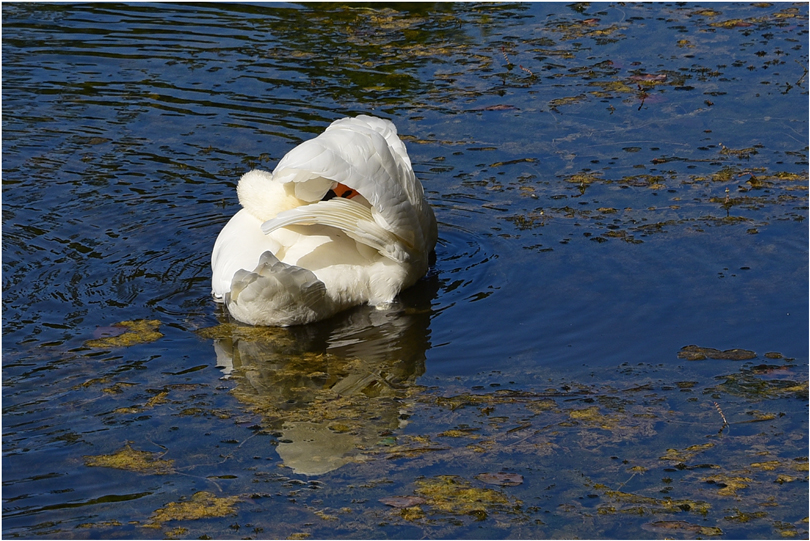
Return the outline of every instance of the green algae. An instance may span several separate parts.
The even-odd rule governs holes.
[[[760,519],[767,517],[768,513],[764,511],[749,512],[743,512],[738,509],[734,509],[735,514],[725,516],[724,519],[728,521],[743,523],[749,522],[753,520]]]
[[[588,96],[585,94],[578,94],[580,95],[554,99],[549,102],[549,109],[559,112],[559,108],[564,106],[568,106],[580,103],[588,99]]]
[[[568,413],[571,419],[580,422],[594,425],[604,429],[612,429],[617,427],[619,423],[618,417],[603,414],[598,406],[591,406],[591,407],[580,409],[569,410]]]
[[[642,174],[640,175],[624,176],[616,182],[622,185],[626,185],[636,187],[644,187],[652,189],[660,189],[665,188],[665,180],[663,176],[657,175]]]
[[[434,432],[398,435],[385,446],[363,443],[355,467],[381,482],[352,488],[353,500],[345,512],[321,504],[299,492],[304,483],[282,476],[291,487],[289,498],[303,503],[309,516],[305,533],[310,532],[312,518],[338,528],[377,525],[381,516],[368,511],[360,494],[391,484],[411,488],[411,495],[378,500],[388,508],[385,521],[431,531],[449,532],[463,524],[510,524],[514,527],[543,517],[523,504],[523,493],[515,498],[510,493],[527,487],[537,491],[538,472],[522,466],[497,473],[480,473],[469,478],[451,474],[408,479],[409,475],[433,467],[446,467],[475,460],[481,471],[499,472],[497,465],[516,456],[530,456],[544,463],[572,453],[598,461],[606,453],[615,453],[627,444],[658,438],[652,428],[660,421],[681,423],[689,432],[697,429],[696,436],[715,434],[719,418],[710,405],[706,417],[673,412],[666,392],[650,384],[639,390],[569,382],[533,392],[502,389],[486,393],[461,393],[449,396],[435,396],[436,390],[417,386],[400,396],[411,403],[408,409],[429,414],[437,425]],[[787,491],[806,480],[807,461],[779,458],[760,453],[750,458],[743,451],[724,457],[723,468],[712,464],[696,464],[695,459],[705,455],[709,461],[727,453],[727,442],[706,441],[653,454],[640,452],[616,475],[613,468],[598,467],[589,471],[596,482],[581,484],[559,494],[556,499],[592,497],[595,505],[590,512],[569,503],[558,508],[557,513],[598,516],[603,520],[625,520],[629,517],[647,517],[642,529],[665,534],[714,537],[727,530],[723,523],[700,524],[666,518],[673,515],[711,517],[723,508],[727,525],[754,519],[771,520],[744,502],[759,506],[769,487]],[[214,518],[236,513],[235,503],[258,495],[229,495],[219,501],[203,495],[172,503],[156,511],[144,527],[157,528],[172,521]],[[321,420],[334,435],[357,433],[363,421]],[[668,381],[661,389],[689,390],[699,394],[702,389],[700,381]],[[369,413],[325,391],[338,411],[345,409],[365,416]],[[747,409],[761,423],[780,423],[782,418]],[[568,472],[542,473],[556,481],[575,478]],[[668,472],[660,495],[652,479],[664,472]],[[742,507],[734,516],[725,511],[729,500]],[[334,478],[332,492],[335,496],[346,489]],[[291,358],[302,369],[314,366],[300,358]],[[196,504],[213,507],[215,516],[208,516]],[[389,477],[392,460],[403,473]],[[630,488],[628,481],[641,482],[642,489]],[[452,423],[461,413],[468,424]],[[802,532],[801,528],[784,528],[785,533]],[[751,374],[765,370],[745,367]],[[733,407],[723,402],[727,415]],[[582,405],[567,406],[569,399]],[[763,443],[756,443],[756,449],[766,449]],[[292,510],[302,504],[290,503]],[[666,496],[670,486],[674,496]],[[290,537],[287,529],[280,537]],[[167,407],[167,401],[154,406]]]
[[[426,504],[434,512],[444,513],[456,515],[471,515],[481,520],[494,512],[514,512],[519,509],[522,502],[509,497],[499,490],[472,486],[469,482],[456,476],[448,475],[442,475],[432,478],[417,480],[414,493],[426,500]]]
[[[750,370],[743,371],[718,377],[722,382],[706,391],[718,393],[726,393],[737,396],[741,396],[751,399],[772,399],[792,396],[806,400],[808,396],[808,381],[784,379],[763,379],[756,373]]]
[[[672,448],[666,450],[666,454],[660,457],[659,460],[675,461],[681,463],[692,459],[696,455],[714,447],[715,447],[715,443],[710,442],[710,443],[691,445],[681,450]]]
[[[85,346],[96,349],[128,347],[153,342],[163,337],[163,334],[158,331],[161,322],[157,320],[135,320],[131,321],[122,321],[112,326],[119,327],[125,330],[122,334],[115,336],[92,339],[85,342]]]
[[[751,147],[740,149],[734,149],[726,147],[720,143],[721,149],[720,154],[724,155],[737,157],[739,159],[750,159],[751,156],[758,154],[758,149],[755,147]],[[762,146],[760,144],[760,149]]]
[[[143,527],[160,528],[164,522],[185,520],[183,521],[223,517],[236,514],[236,503],[240,502],[241,498],[237,496],[223,497],[218,497],[207,491],[201,491],[192,495],[190,499],[183,501],[171,502],[153,512],[149,522]]]
[[[736,497],[739,490],[748,488],[753,480],[752,478],[725,474],[714,474],[703,478],[704,482],[715,485],[719,487],[717,494],[721,496]]]
[[[167,402],[167,397],[170,391],[162,390],[147,400],[141,405],[130,406],[118,408],[113,412],[117,414],[125,414],[138,413],[152,408],[163,403]]]
[[[685,499],[656,498],[615,490],[611,490],[602,485],[595,485],[594,488],[603,490],[604,496],[611,500],[612,505],[604,505],[599,507],[599,512],[603,514],[610,513],[651,514],[690,512],[705,515],[711,510],[711,505],[705,501]]]
[[[690,535],[697,535],[710,537],[723,535],[723,529],[716,527],[711,527],[703,526],[685,521],[657,521],[643,525],[643,528],[646,530],[663,533],[673,532]]]
[[[121,450],[109,455],[84,456],[85,465],[89,467],[102,467],[118,469],[140,473],[156,475],[168,475],[174,473],[174,461],[161,459],[161,454],[135,450],[128,443]]]
[[[222,387],[239,382],[231,396],[240,401],[226,414],[211,416],[208,429],[215,435],[220,429],[234,430],[255,422],[254,432],[270,443],[261,449],[209,470],[221,475],[223,469],[244,476],[245,471],[279,466],[272,446],[286,436],[279,431],[285,421],[303,422],[311,420],[327,427],[327,434],[352,435],[367,429],[375,437],[357,442],[356,449],[369,459],[322,479],[325,487],[310,493],[291,482],[297,478],[275,481],[280,488],[256,497],[249,513],[270,531],[270,524],[288,521],[289,530],[273,531],[268,537],[289,538],[328,537],[331,531],[337,536],[354,537],[348,531],[372,538],[374,532],[395,536],[399,531],[386,530],[376,512],[364,500],[373,501],[383,485],[368,483],[360,489],[352,489],[351,499],[345,495],[347,482],[389,475],[396,488],[412,486],[414,477],[433,467],[439,472],[470,465],[496,472],[503,462],[520,469],[526,475],[526,485],[539,510],[530,519],[523,515],[499,516],[501,530],[486,530],[486,536],[566,537],[562,532],[574,532],[568,537],[608,536],[611,532],[639,532],[631,529],[638,519],[628,514],[667,510],[659,502],[660,496],[649,500],[618,498],[614,518],[599,510],[605,522],[594,522],[592,508],[573,504],[598,501],[594,496],[607,497],[589,484],[595,480],[617,488],[631,472],[641,487],[620,489],[629,494],[651,495],[660,489],[658,470],[677,470],[666,474],[680,501],[703,498],[715,504],[708,520],[727,527],[717,518],[719,512],[727,513],[728,496],[718,495],[723,479],[697,483],[702,478],[683,463],[710,454],[723,456],[728,469],[725,479],[746,476],[758,481],[738,491],[738,504],[745,509],[739,516],[765,520],[766,513],[756,511],[761,504],[773,505],[774,516],[784,521],[767,519],[773,527],[772,535],[802,535],[802,522],[788,517],[790,487],[806,482],[807,463],[772,460],[772,456],[751,457],[740,450],[771,450],[775,453],[790,443],[789,434],[806,433],[806,425],[791,424],[787,418],[776,414],[794,406],[781,407],[795,398],[807,397],[807,384],[798,373],[785,384],[763,383],[764,392],[753,392],[764,375],[753,372],[715,387],[694,373],[665,376],[651,369],[647,380],[582,386],[588,393],[536,392],[536,396],[441,389],[394,390],[407,378],[390,377],[390,371],[370,369],[357,359],[294,351],[296,339],[288,330],[258,329],[229,324],[207,335],[205,330],[199,336],[220,341],[238,336],[245,347],[272,342],[278,351],[259,362],[235,367],[231,381],[221,383]],[[476,22],[485,38],[482,46],[472,45],[455,32],[462,22],[455,12],[435,16],[412,15],[409,9],[346,8],[333,26],[340,37],[335,43],[350,43],[352,47],[344,51],[350,65],[345,76],[333,66],[319,61],[322,52],[303,50],[295,41],[290,47],[254,51],[266,67],[281,61],[285,57],[312,64],[299,74],[303,80],[316,88],[323,80],[341,74],[340,98],[349,100],[370,93],[373,97],[363,103],[384,104],[377,95],[403,91],[410,85],[419,99],[413,103],[408,96],[395,96],[401,103],[408,103],[413,120],[427,110],[430,114],[500,114],[499,111],[516,111],[515,107],[499,105],[477,108],[474,100],[500,92],[505,100],[525,77],[518,68],[518,61],[532,67],[545,85],[529,91],[537,93],[538,108],[544,108],[551,97],[544,97],[547,91],[557,92],[554,96],[575,94],[571,89],[549,89],[554,83],[569,79],[575,86],[598,89],[587,93],[587,99],[558,103],[563,122],[571,111],[583,112],[584,106],[612,95],[636,93],[639,85],[666,92],[648,97],[648,104],[654,104],[653,97],[664,97],[649,112],[655,114],[655,135],[643,143],[633,137],[640,122],[648,122],[649,115],[620,119],[613,126],[616,139],[633,139],[637,163],[607,166],[611,153],[601,151],[585,139],[576,140],[569,148],[562,142],[544,143],[539,168],[544,171],[519,196],[546,198],[558,191],[588,188],[590,213],[577,205],[586,199],[570,199],[567,209],[542,201],[546,209],[517,208],[532,200],[517,198],[516,184],[509,181],[510,171],[486,193],[505,194],[499,206],[517,214],[514,220],[507,218],[503,233],[548,236],[564,220],[566,226],[575,222],[599,237],[641,243],[641,235],[682,234],[707,225],[730,227],[740,226],[745,218],[766,234],[769,222],[789,217],[788,207],[806,205],[804,193],[796,201],[777,200],[777,193],[806,191],[806,173],[770,172],[753,167],[750,179],[743,166],[726,166],[716,176],[711,175],[720,165],[704,165],[714,161],[738,164],[741,160],[762,161],[767,153],[760,148],[758,153],[711,151],[705,163],[686,152],[683,156],[664,146],[668,159],[653,162],[649,146],[671,137],[667,116],[694,126],[715,128],[722,105],[728,110],[728,104],[711,95],[717,106],[711,110],[687,110],[682,116],[670,114],[685,104],[673,99],[674,92],[663,79],[632,80],[622,67],[598,69],[575,61],[581,55],[600,56],[600,51],[593,46],[597,38],[616,37],[626,30],[597,22],[600,15],[584,15],[600,8],[583,4],[576,7],[578,19],[570,24],[556,24],[549,31],[555,39],[526,36],[506,48],[515,63],[511,75],[503,77],[503,90],[493,84],[501,75],[486,72],[498,69],[498,41],[509,40],[497,27],[499,17],[516,25],[521,9],[506,10],[477,5],[472,10],[481,12]],[[147,410],[154,420],[186,416],[173,424],[192,422],[210,410],[210,391],[202,390],[179,407],[162,390],[151,396],[142,394],[131,402],[138,405],[114,410],[115,413],[141,413]],[[697,59],[684,60],[684,71],[706,54],[706,22],[686,26],[688,16],[717,18],[723,13],[687,5],[666,8],[667,25],[684,24],[681,35],[690,40],[672,41],[677,46],[673,53],[697,55]],[[398,510],[402,519],[419,524],[409,531],[415,537],[454,538],[471,532],[460,528],[452,512],[449,517],[427,516],[433,509],[423,503]],[[720,528],[685,521],[656,521],[649,524],[660,537],[716,535]],[[668,196],[664,191],[656,197],[669,198],[658,210],[644,210],[655,203],[636,205],[638,208],[629,209],[627,202],[605,198],[606,191],[628,187],[624,192],[652,197],[647,187],[666,188],[674,191]],[[583,173],[594,180],[577,179],[547,186],[545,167],[563,179],[563,173],[554,170],[553,159],[571,160],[563,171],[577,171],[582,160],[602,161]],[[722,404],[734,424],[712,448],[686,444],[715,436],[719,418],[711,405],[712,394],[723,395]],[[407,140],[421,145],[444,146],[454,150],[470,144],[470,140],[453,140],[453,135],[419,133],[402,135]],[[409,68],[393,61],[396,56],[407,62],[434,59],[438,67],[423,71],[431,77],[428,83],[392,72]],[[776,190],[768,197],[728,197],[728,206],[706,210],[709,205],[724,205],[722,189],[743,190]],[[356,378],[362,397],[346,398],[332,388],[342,377]],[[621,5],[616,8],[641,17],[623,18],[622,26],[632,31],[633,25],[651,24],[642,8]],[[398,418],[387,410],[402,411],[401,420],[416,420],[408,429],[419,434],[402,435],[396,423],[378,423],[375,417]],[[101,400],[128,396],[128,383],[115,383],[103,388]],[[570,520],[564,526],[540,513],[554,515],[555,504],[571,506]],[[654,168],[665,163],[676,172],[650,171],[649,175],[627,175],[622,167]],[[792,19],[804,13],[800,10],[779,12],[761,30],[777,33],[776,18]],[[199,526],[161,531],[165,537],[199,537]],[[713,79],[707,88],[683,92],[683,95],[729,90],[730,84]],[[349,517],[328,510],[312,509],[339,500],[354,513]],[[251,532],[244,524],[241,531],[222,522],[222,537],[251,537]],[[368,442],[406,443],[396,453],[387,454]],[[772,401],[762,409],[775,412],[749,417],[750,402]],[[99,527],[110,527],[111,537],[121,537],[121,524],[127,520],[99,523]],[[677,215],[658,218],[655,215],[678,198]],[[622,434],[622,426],[636,419],[655,421]],[[499,167],[509,162],[508,157],[528,155],[526,152],[487,160],[489,167]],[[621,97],[599,109],[607,117],[609,110],[621,114]],[[440,30],[443,24],[454,30],[449,35],[423,40],[435,28]],[[561,65],[555,66],[547,61],[542,72],[530,63],[546,57]],[[329,530],[315,530],[312,515],[328,523]],[[750,212],[745,216],[711,217],[707,213]],[[719,54],[730,52],[716,39],[708,44]],[[606,401],[617,394],[630,397],[624,405]],[[674,395],[683,390],[692,390],[686,403]],[[733,97],[753,109],[758,105],[742,96]],[[397,115],[393,99],[381,110]],[[711,193],[706,187],[713,182],[728,184]],[[222,452],[219,444],[205,448],[215,456]],[[740,418],[765,424],[739,426]],[[741,79],[730,67],[723,78]],[[700,168],[700,176],[692,175],[692,170],[678,169],[679,166]],[[599,121],[598,115],[589,116],[583,127]],[[745,25],[736,25],[731,30],[740,33],[748,31]],[[573,39],[589,40],[584,47],[570,43]],[[81,389],[89,394],[101,379]],[[536,166],[528,160],[516,160],[515,165]],[[717,35],[731,35],[727,28],[716,28]],[[519,103],[524,115],[537,113]],[[461,427],[464,422],[474,424],[475,432]],[[653,66],[633,66],[638,74]],[[221,485],[226,494],[234,494],[232,486]],[[436,92],[431,86],[446,85],[447,90]],[[762,433],[754,436],[743,431],[749,428]],[[472,517],[481,517],[486,511],[474,510]],[[806,152],[797,154],[795,160],[806,160]],[[122,422],[107,414],[105,422]],[[187,478],[171,479],[179,487]],[[489,148],[495,137],[480,142]],[[701,380],[682,385],[683,378]],[[308,512],[304,518],[297,514],[302,508]],[[670,456],[656,465],[659,455]],[[118,373],[105,381],[119,381]],[[582,399],[598,400],[599,407]],[[622,121],[633,128],[622,130]],[[205,446],[205,438],[199,437],[199,445]],[[769,503],[761,495],[773,495]],[[768,439],[767,434],[784,434]],[[678,448],[663,452],[668,445]],[[687,366],[687,370],[707,367]],[[541,24],[535,30],[548,30]],[[769,148],[776,155],[779,147]],[[335,56],[334,64],[344,60]]]
[[[235,323],[223,323],[218,325],[197,330],[197,335],[206,340],[243,339],[251,341],[272,341],[276,343],[282,342],[287,345],[292,345],[294,342],[288,329],[283,327],[272,327],[252,326]]]
[[[695,361],[708,359],[727,360],[741,361],[756,358],[756,353],[748,350],[737,348],[721,351],[715,348],[703,347],[692,345],[682,347],[677,356],[687,360]]]
[[[598,174],[592,173],[578,173],[565,177],[565,182],[582,186],[586,186],[591,184],[595,182],[599,182],[603,180]]]

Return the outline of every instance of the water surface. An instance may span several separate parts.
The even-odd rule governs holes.
[[[3,536],[10,538],[508,538],[774,538],[807,536],[808,376],[808,29],[806,4],[508,4],[328,5],[4,4],[3,13]],[[210,299],[210,252],[218,231],[238,209],[235,183],[250,168],[272,169],[283,154],[339,117],[369,113],[395,121],[439,221],[439,242],[431,272],[387,311],[361,307],[319,324],[289,329],[253,329],[232,324]]]

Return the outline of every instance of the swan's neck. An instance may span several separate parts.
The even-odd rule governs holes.
[[[243,175],[238,184],[237,191],[239,202],[248,212],[263,222],[274,218],[281,212],[306,204],[306,202],[295,197],[293,183],[283,183],[274,181],[271,173],[259,170],[254,170]]]

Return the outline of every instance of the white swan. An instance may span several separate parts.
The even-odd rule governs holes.
[[[401,290],[414,284],[428,270],[428,259],[437,239],[437,226],[433,212],[425,198],[422,184],[416,179],[404,145],[391,121],[363,115],[334,121],[322,134],[299,145],[283,157],[272,174],[257,169],[247,173],[238,181],[237,192],[242,209],[227,223],[216,240],[212,255],[212,294],[216,301],[225,303],[232,317],[250,325],[281,326],[304,324],[324,319],[350,307],[367,303],[379,307],[391,302]]]

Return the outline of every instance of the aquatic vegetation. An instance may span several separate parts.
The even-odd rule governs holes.
[[[87,340],[84,345],[91,348],[115,348],[126,347],[153,342],[163,337],[163,334],[158,331],[161,322],[157,320],[135,320],[133,321],[122,321],[110,327],[116,335]]]
[[[780,397],[793,397],[807,399],[808,395],[808,382],[785,379],[761,379],[760,375],[751,370],[745,370],[716,378],[724,381],[707,390],[707,392],[722,393],[727,393],[752,399],[772,399]]]
[[[520,508],[522,501],[510,498],[502,492],[494,489],[474,487],[466,480],[453,476],[443,475],[433,478],[416,480],[415,493],[426,500],[426,504],[433,512],[446,513],[456,515],[470,515],[479,520],[485,520],[491,513],[502,512],[515,512]]]
[[[724,535],[722,529],[715,527],[707,527],[685,521],[657,521],[643,525],[643,529],[666,534],[670,532],[674,532],[683,533],[691,535],[710,536],[708,537]]]
[[[569,415],[571,419],[576,421],[594,425],[606,429],[616,428],[617,424],[617,416],[608,416],[601,413],[599,406],[592,406],[584,409],[569,410]]]
[[[644,3],[348,4],[190,4],[176,5],[4,3],[3,250],[4,538],[245,538],[296,539],[807,538],[807,380],[807,5],[770,3],[709,5]],[[230,186],[250,167],[272,168],[281,156],[341,115],[370,113],[395,120],[440,223],[440,240],[429,276],[387,308],[353,311],[306,328],[266,329],[233,324],[209,302],[209,241],[236,204]]]
[[[259,341],[271,341],[275,344],[282,342],[289,346],[294,345],[295,341],[288,329],[284,327],[275,327],[253,326],[236,323],[222,323],[215,326],[203,328],[196,331],[201,338],[210,340],[241,339],[258,342]]]
[[[732,476],[724,474],[714,474],[703,478],[706,483],[717,485],[719,487],[718,494],[722,496],[731,496],[736,497],[738,496],[737,491],[748,488],[750,483],[753,481],[751,478],[738,476]]]
[[[710,511],[711,505],[703,501],[663,498],[656,498],[618,491],[608,489],[601,485],[595,485],[594,488],[604,490],[604,495],[611,501],[610,505],[598,507],[599,514],[617,513],[634,514],[655,514],[689,512],[705,515]]]
[[[552,99],[549,103],[549,108],[550,110],[559,112],[559,107],[575,104],[583,101],[587,99],[587,94],[580,94],[576,96]]]
[[[685,462],[691,459],[697,454],[712,448],[716,445],[712,442],[704,444],[698,444],[689,446],[682,450],[674,449],[668,449],[665,455],[660,457],[660,460],[670,460],[678,462]]]
[[[120,414],[136,413],[150,409],[157,405],[164,403],[169,392],[165,390],[156,393],[142,405],[130,406],[118,408],[113,413]]]
[[[740,361],[756,358],[756,353],[752,351],[737,348],[721,351],[714,348],[710,348],[693,345],[683,346],[678,354],[678,357],[694,361],[709,359],[730,360]]]
[[[129,443],[120,450],[110,455],[106,455],[84,456],[85,464],[90,467],[100,467],[113,468],[147,474],[160,475],[167,475],[175,472],[173,460],[166,460],[159,458],[163,454],[134,450]]]
[[[239,513],[236,503],[249,499],[258,504],[283,498],[291,512],[302,513],[300,521],[311,525],[301,530],[293,520],[281,531],[260,520],[261,528],[275,536],[321,536],[311,526],[313,516],[327,528],[373,528],[381,517],[364,503],[370,494],[382,494],[376,499],[389,510],[386,521],[432,531],[450,531],[465,524],[511,525],[553,523],[556,516],[598,515],[604,526],[640,516],[643,530],[715,537],[731,524],[757,520],[781,529],[784,521],[760,513],[755,506],[772,498],[782,501],[788,494],[774,493],[772,488],[800,487],[807,478],[807,460],[779,458],[762,454],[780,440],[761,439],[754,441],[740,433],[741,422],[784,423],[784,418],[752,411],[743,422],[730,403],[723,403],[731,423],[724,440],[698,441],[717,432],[720,416],[710,406],[708,418],[688,411],[672,412],[673,405],[689,408],[677,400],[683,390],[699,394],[713,388],[700,382],[676,380],[618,391],[612,384],[592,386],[571,382],[548,382],[548,388],[535,391],[500,390],[436,397],[437,389],[415,386],[401,396],[413,416],[431,415],[435,432],[398,434],[384,445],[374,445],[382,439],[351,440],[348,456],[359,459],[354,465],[371,481],[351,488],[351,502],[343,484],[330,477],[308,482],[275,473],[256,471],[252,492],[228,493],[223,497],[204,492],[162,506],[142,526],[160,529],[172,521],[214,520]],[[317,449],[340,459],[346,456],[334,439],[364,431],[363,426],[374,427],[376,421],[337,421],[310,416],[310,427],[321,426],[332,446]],[[660,439],[653,427],[661,421],[679,427],[679,439],[693,433],[698,442],[651,455],[644,441]],[[559,501],[577,500],[574,494],[593,502],[591,509],[565,503],[550,517],[526,497],[536,499],[538,481]],[[575,472],[534,470],[526,465],[569,457],[575,471],[587,456],[596,463],[585,480]],[[462,475],[444,474],[412,480],[413,473],[467,461],[474,457],[480,471],[468,479]],[[132,472],[149,473],[149,462],[161,461],[158,455],[134,451],[129,445],[117,453],[122,463],[145,462],[142,469],[130,466]],[[312,439],[314,432],[304,436],[283,427],[276,432],[279,453],[294,471],[297,464],[281,450],[287,440]],[[622,441],[633,441],[635,452],[618,472],[607,454],[622,453]],[[334,405],[340,416],[371,415],[350,401]],[[712,517],[723,512],[721,523],[701,523],[665,518],[674,515]],[[290,358],[303,374],[311,372],[315,357]],[[187,524],[163,531],[165,536],[186,536],[195,528]],[[217,466],[217,470],[239,458],[241,443]],[[170,462],[160,472],[170,476],[178,467]],[[729,516],[727,501],[736,501],[739,509]],[[261,483],[274,483],[277,490],[261,491]],[[380,489],[389,485],[398,496],[386,496]],[[472,425],[455,423],[460,414],[466,420],[477,419]],[[169,400],[154,404],[154,408],[171,408]],[[103,532],[115,526],[101,524],[91,526]],[[653,481],[664,472],[663,489]],[[764,372],[762,364],[755,370],[744,366],[741,371]],[[760,454],[751,457],[749,447],[753,444]],[[320,505],[321,498],[327,498],[333,505]],[[728,447],[738,437],[742,446]],[[552,488],[555,483],[568,486],[564,490]],[[567,406],[572,399],[583,405]],[[802,532],[794,526],[783,531]],[[250,411],[250,400],[241,404]],[[678,495],[667,495],[674,488]]]
[[[154,511],[148,523],[143,527],[158,528],[166,522],[196,520],[222,517],[235,514],[236,504],[241,500],[238,496],[224,497],[218,497],[209,492],[201,491],[192,495],[189,499],[184,501],[170,502],[164,506]]]
[[[724,518],[725,520],[739,522],[744,523],[748,522],[752,520],[759,519],[767,517],[768,513],[764,511],[760,511],[749,513],[741,512],[737,509],[735,509],[735,514],[726,516]]]

